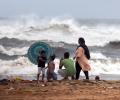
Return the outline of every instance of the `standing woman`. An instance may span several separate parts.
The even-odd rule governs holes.
[[[81,69],[84,73],[86,77],[86,79],[90,80],[89,79],[89,75],[88,71],[92,70],[91,69],[90,64],[89,66],[88,60],[90,59],[90,55],[88,47],[85,45],[85,42],[84,37],[83,39],[82,37],[78,39],[79,46],[77,48],[75,54],[76,62],[76,66],[75,64],[76,68],[76,80],[80,79],[79,78],[79,75],[81,71]]]

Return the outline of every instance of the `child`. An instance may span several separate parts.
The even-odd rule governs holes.
[[[42,81],[44,81],[45,71],[45,64],[47,60],[46,53],[43,49],[40,53],[39,51],[39,55],[37,59],[38,65],[38,70],[37,79],[37,83],[39,83],[39,77],[42,71]]]
[[[52,77],[53,80],[57,80],[57,74],[54,72],[55,68],[55,62],[54,64],[55,55],[51,55],[53,56],[50,56],[50,61],[48,63],[47,78],[47,79],[49,82]]]
[[[63,79],[68,79],[69,75],[71,78],[72,79],[74,79],[74,76],[76,72],[74,67],[74,63],[72,59],[69,58],[69,52],[65,52],[64,55],[64,59],[61,59],[60,62],[58,73],[63,77],[65,78]],[[66,69],[62,69],[63,65],[65,68]]]

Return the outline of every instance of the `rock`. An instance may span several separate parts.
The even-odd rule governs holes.
[[[7,79],[4,79],[0,80],[0,85],[8,85],[10,81]]]
[[[100,77],[98,76],[96,76],[95,79],[96,81],[100,81]]]

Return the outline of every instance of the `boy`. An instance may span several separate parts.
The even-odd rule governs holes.
[[[65,78],[63,79],[68,79],[69,75],[71,78],[72,79],[74,79],[74,76],[76,72],[74,67],[74,63],[72,59],[69,58],[69,52],[65,52],[64,55],[64,59],[61,59],[59,67],[59,69],[58,73],[63,77]],[[62,69],[63,65],[65,68],[66,69]]]
[[[42,81],[44,81],[45,71],[45,64],[47,60],[46,53],[43,49],[40,53],[39,51],[39,55],[37,59],[38,65],[38,70],[37,79],[37,83],[39,83],[39,77],[42,71]]]
[[[54,64],[55,55],[51,55],[53,56],[50,56],[50,61],[48,63],[47,78],[47,79],[49,82],[52,77],[53,80],[57,80],[57,74],[54,72],[55,68],[55,62]]]

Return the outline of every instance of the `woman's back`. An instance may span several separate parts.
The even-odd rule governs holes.
[[[76,50],[75,57],[76,55],[76,59],[81,66],[82,68],[82,70],[87,71],[89,71],[91,69],[89,63],[88,62],[88,58],[87,60],[86,56],[84,52],[84,49],[81,47],[80,47]]]

